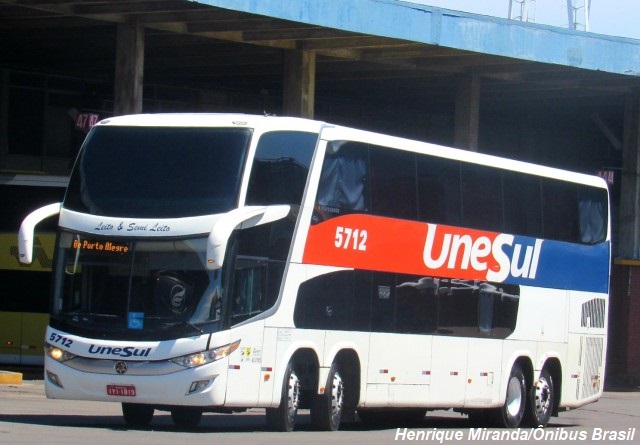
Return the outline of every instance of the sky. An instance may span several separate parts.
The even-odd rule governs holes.
[[[579,7],[590,1],[589,20],[589,31],[595,33],[628,38],[640,39],[640,0],[573,0],[574,7]],[[402,0],[448,9],[504,18],[509,18],[509,6],[512,0]],[[563,27],[568,27],[567,0],[526,0],[528,6],[530,21],[541,24]],[[584,30],[585,17],[584,8],[580,8],[577,15],[578,29]],[[513,0],[513,11],[520,13],[522,0]]]

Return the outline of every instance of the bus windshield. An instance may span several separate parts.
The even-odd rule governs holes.
[[[237,206],[241,174],[245,162],[251,134],[251,129],[225,128],[209,128],[98,126],[88,136],[73,172],[64,203],[65,208],[83,213],[98,215],[116,215],[121,217],[156,218],[173,218],[214,214],[226,212]]]
[[[52,313],[52,324],[60,323],[68,328],[73,325],[74,331],[99,332],[107,337],[154,338],[172,338],[217,330],[221,321],[223,304],[221,271],[206,271],[204,265],[207,238],[203,237],[175,240],[117,240],[93,239],[82,235],[63,232],[60,237],[56,268],[56,275]]]

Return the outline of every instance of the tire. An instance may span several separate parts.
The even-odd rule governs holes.
[[[531,388],[529,396],[529,401],[525,418],[528,427],[545,427],[549,422],[553,413],[555,401],[555,393],[553,379],[551,375],[545,367],[542,371],[537,381]]]
[[[201,409],[195,408],[186,407],[182,408],[178,408],[171,410],[171,416],[174,424],[180,427],[187,428],[194,428],[200,423],[203,413]]]
[[[525,378],[521,368],[518,364],[514,364],[508,380],[507,388],[504,405],[493,413],[493,419],[496,426],[507,428],[517,428],[522,422],[525,412],[527,404],[527,387]]]
[[[315,396],[311,412],[313,423],[318,429],[326,431],[338,431],[344,410],[345,396],[345,384],[338,366],[335,362],[330,369],[325,388],[324,394]]]
[[[122,403],[122,411],[125,423],[128,427],[139,428],[145,428],[149,426],[154,414],[154,408],[150,405],[126,403]]]
[[[290,362],[287,366],[285,373],[281,395],[280,404],[278,408],[267,408],[266,412],[267,424],[273,429],[284,432],[289,432],[294,429],[299,405],[300,405],[301,389],[300,381],[294,368],[293,363]]]

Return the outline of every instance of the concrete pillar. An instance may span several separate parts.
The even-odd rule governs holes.
[[[622,152],[622,167],[620,203],[619,240],[617,244],[617,252],[613,252],[615,256],[628,259],[640,259],[640,133],[640,91],[635,91],[627,96],[625,106]]]
[[[469,74],[461,77],[459,80],[456,91],[454,122],[454,147],[465,149],[472,151],[478,151],[479,123],[480,99],[480,76],[477,74]]]
[[[142,113],[143,100],[144,43],[144,27],[137,23],[117,24],[116,49],[114,108],[114,115]]]
[[[312,119],[314,118],[315,89],[316,57],[315,52],[298,50],[285,50],[284,57],[283,115],[301,117]]]

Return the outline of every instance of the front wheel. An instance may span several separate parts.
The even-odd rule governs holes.
[[[330,431],[336,431],[339,427],[344,409],[345,395],[345,386],[344,381],[339,371],[338,365],[334,363],[330,370],[325,388],[324,394],[316,395],[312,409],[312,416],[314,424],[321,430]]]
[[[547,369],[543,369],[537,381],[531,389],[528,408],[526,418],[527,423],[532,427],[543,427],[548,424],[553,413],[555,397],[553,379]]]
[[[497,426],[508,428],[517,428],[522,421],[525,412],[527,396],[527,391],[526,380],[523,372],[521,368],[518,364],[514,364],[509,377],[504,405],[494,412],[494,419]]]
[[[293,363],[290,362],[287,366],[283,382],[280,404],[278,408],[267,408],[266,412],[267,422],[270,427],[278,431],[289,432],[294,429],[298,408],[300,404],[301,388],[300,381],[294,368]]]

